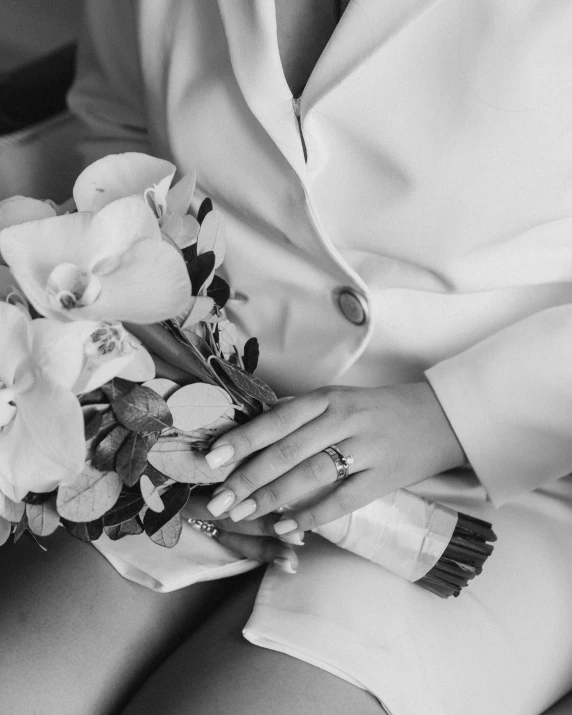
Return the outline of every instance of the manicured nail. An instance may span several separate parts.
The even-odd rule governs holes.
[[[218,517],[230,508],[236,498],[234,493],[227,489],[225,489],[219,493],[207,504],[207,508],[214,517]]]
[[[283,571],[289,574],[295,574],[298,572],[293,567],[289,559],[287,558],[277,558],[272,562]]]
[[[281,541],[294,545],[303,546],[304,542],[300,532],[294,532],[292,533],[288,533],[283,535],[279,537]]]
[[[275,524],[274,527],[275,530],[278,535],[282,535],[290,533],[298,528],[298,524],[294,520],[290,519],[285,519],[283,518]]]
[[[234,448],[230,445],[221,445],[208,453],[205,458],[210,468],[215,469],[228,463],[232,458],[234,454]]]
[[[213,497],[220,493],[221,492],[226,489],[224,483],[223,483],[213,490],[212,495]]]
[[[238,522],[254,513],[256,511],[257,505],[254,499],[247,499],[236,507],[230,511],[229,517],[235,522]]]

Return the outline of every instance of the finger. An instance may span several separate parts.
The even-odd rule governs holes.
[[[216,514],[219,508],[232,508],[234,517],[236,508],[266,484],[274,483],[277,479],[297,466],[309,460],[314,464],[313,458],[331,443],[349,435],[343,433],[349,428],[344,424],[338,422],[329,415],[320,415],[319,417],[265,449],[250,460],[240,465],[227,478],[224,484],[224,495],[208,506]],[[240,513],[246,515],[248,505],[240,508]],[[324,480],[319,480],[315,486],[321,486]],[[312,484],[312,473],[308,473],[309,480]],[[294,496],[302,495],[305,491],[303,490]]]
[[[268,411],[260,415],[248,423],[232,430],[215,442],[210,451],[206,456],[207,462],[212,469],[237,462],[272,444],[304,424],[316,418],[326,410],[328,402],[324,394],[318,390],[306,395],[273,405]]]
[[[190,498],[183,510],[183,517],[187,519],[194,519],[206,521],[211,521],[216,523],[217,528],[235,533],[241,533],[256,536],[268,536],[278,538],[274,528],[275,522],[279,519],[278,515],[267,515],[259,519],[251,521],[235,522],[227,516],[229,514],[224,514],[217,518],[213,517],[206,507],[210,497],[201,495]],[[296,531],[279,538],[287,543],[299,546],[303,545],[303,532]]]
[[[376,482],[379,477],[372,468],[358,473],[341,482],[339,486],[322,499],[303,509],[286,514],[275,525],[276,532],[282,534],[291,533],[298,530],[308,531],[340,518],[367,505],[381,495],[375,494]]]
[[[277,539],[260,537],[221,531],[219,542],[223,545],[241,556],[260,562],[272,563],[288,573],[296,573],[298,566],[298,558],[294,550],[286,546]]]
[[[241,518],[254,519],[277,510],[280,506],[293,503],[312,493],[334,484],[338,479],[339,475],[334,460],[326,453],[321,451],[302,462],[282,476],[267,484],[253,493],[250,498],[243,502],[241,506],[231,509],[230,514],[231,519],[240,522]],[[338,446],[342,454],[350,456],[356,440],[351,439],[338,442]]]

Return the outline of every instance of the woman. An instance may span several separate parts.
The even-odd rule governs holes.
[[[159,554],[125,540],[97,547],[129,579],[170,593],[160,595],[122,580],[88,546],[60,539],[48,557],[29,554],[33,567],[5,590],[2,618],[20,621],[19,631],[6,632],[3,694],[9,692],[7,711],[91,713],[264,713],[268,712],[539,715],[572,687],[571,559],[572,531],[570,330],[571,140],[570,130],[572,55],[569,44],[572,10],[563,4],[485,0],[352,0],[338,23],[329,0],[136,0],[87,2],[87,30],[71,106],[90,128],[84,147],[89,161],[111,152],[137,150],[167,158],[199,175],[197,202],[210,195],[227,218],[229,243],[225,269],[238,298],[228,308],[241,333],[262,339],[261,375],[283,395],[300,396],[218,442],[209,459],[219,464],[260,453],[231,475],[212,503],[191,503],[190,516],[219,520],[222,543],[250,559],[275,561],[264,573],[188,585],[252,567],[188,527],[177,551]],[[483,574],[456,601],[444,601],[310,534],[298,551],[282,541],[358,508],[397,488],[409,486],[422,495],[493,521],[500,541]],[[309,508],[287,509],[276,529],[272,515],[337,475],[324,448],[334,443],[355,461],[350,478]],[[15,573],[10,561],[22,554],[1,553],[6,573]],[[42,584],[41,595],[31,595],[30,580]],[[213,564],[195,563],[207,550]]]

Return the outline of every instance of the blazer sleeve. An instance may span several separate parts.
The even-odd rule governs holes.
[[[436,364],[425,373],[465,451],[470,462],[494,505],[498,506],[549,481],[565,476],[572,471],[572,306],[564,305],[538,312],[490,336],[462,353]]]
[[[108,154],[129,151],[152,153],[147,131],[145,96],[140,67],[134,3],[130,0],[85,0],[83,26],[79,41],[76,77],[68,96],[68,104],[71,110],[85,126],[84,136],[78,148],[88,164]]]

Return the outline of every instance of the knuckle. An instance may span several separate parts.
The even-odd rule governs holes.
[[[243,455],[247,455],[256,450],[255,444],[253,439],[248,430],[242,430],[237,432],[234,436],[234,441],[236,445],[238,452]]]
[[[290,466],[288,465],[296,464],[299,460],[301,450],[299,445],[293,439],[288,439],[277,443],[275,448],[276,454],[280,462],[284,465]]]
[[[326,466],[331,466],[321,462],[307,460],[301,464],[305,480],[321,486],[326,482],[331,481],[327,473]]]
[[[272,483],[265,485],[264,490],[261,490],[257,496],[257,501],[259,508],[263,506],[265,509],[269,508],[273,508],[279,501],[279,496],[275,487]]]
[[[277,409],[276,407],[272,407],[267,413],[268,417],[272,423],[272,427],[278,431],[284,430],[287,426],[288,419],[287,418],[287,411],[284,409]]]
[[[256,488],[256,482],[254,477],[249,471],[241,470],[232,474],[232,482],[230,478],[227,482],[231,482],[228,488],[232,491],[246,491],[249,493]]]

